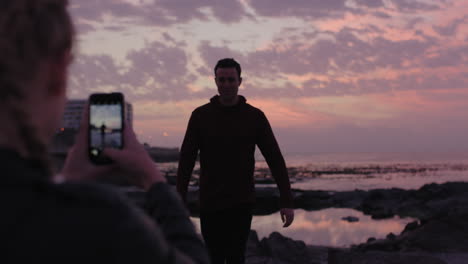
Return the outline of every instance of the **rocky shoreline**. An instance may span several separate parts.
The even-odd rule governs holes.
[[[388,234],[386,238],[382,239],[369,238],[367,242],[347,248],[336,248],[313,245],[308,245],[303,242],[287,238],[276,232],[271,233],[269,237],[259,240],[256,232],[252,231],[249,240],[246,255],[248,264],[271,263],[328,263],[332,264],[353,263],[391,263],[464,264],[468,263],[468,182],[449,182],[442,184],[427,184],[417,190],[389,189],[380,189],[365,191],[359,190],[342,192],[293,190],[296,208],[310,211],[328,208],[349,208],[357,210],[376,219],[390,218],[396,215],[400,217],[411,217],[419,220],[407,224],[401,234]],[[257,188],[257,203],[254,211],[255,215],[265,215],[277,212],[279,194],[276,188]],[[198,216],[198,188],[191,187],[188,194],[188,204],[192,216]],[[350,218],[342,220],[351,221],[357,220]]]
[[[398,188],[365,190],[341,191],[305,190],[293,189],[295,208],[312,211],[330,208],[347,208],[360,211],[374,219],[384,219],[396,216],[419,219],[407,225],[401,234],[388,234],[385,239],[368,238],[368,242],[346,248],[336,248],[306,244],[302,241],[293,240],[273,231],[268,237],[260,239],[254,230],[250,235],[246,255],[248,264],[272,263],[328,263],[332,264],[353,263],[430,263],[464,264],[468,263],[468,182],[449,182],[442,184],[427,184],[416,190],[407,190]],[[413,166],[399,165],[388,166],[338,167],[332,167],[321,170],[312,170],[306,167],[297,167],[287,168],[292,182],[297,182],[327,175],[362,175],[372,177],[381,173],[421,173],[438,170],[444,167],[439,166],[418,168]],[[278,203],[279,193],[276,187],[256,187],[257,200],[254,215],[271,215],[279,210]],[[188,207],[192,216],[199,216],[198,195],[198,170],[195,170],[188,193]],[[274,184],[268,169],[257,168],[255,172],[256,185],[267,186]],[[169,183],[175,184],[175,169],[170,168],[164,172]],[[126,193],[137,201],[142,193],[135,192]],[[468,168],[458,165],[449,165],[455,167],[449,169],[466,171]],[[360,219],[347,218],[342,220],[353,222]]]
[[[333,264],[352,263],[468,263],[468,182],[450,182],[442,184],[428,184],[417,190],[389,189],[380,189],[365,191],[359,190],[342,192],[294,190],[296,208],[312,211],[328,208],[349,208],[361,211],[375,219],[391,218],[396,215],[402,217],[411,217],[419,220],[407,225],[400,235],[390,234],[384,239],[369,238],[368,242],[348,248],[332,248],[308,245],[301,241],[295,241],[278,233],[273,233],[267,238],[263,238],[260,242],[255,232],[251,234],[247,255],[248,263],[329,263]],[[279,194],[276,188],[257,188],[257,203],[254,212],[257,215],[271,214],[278,211],[278,201]],[[189,209],[195,217],[198,213],[197,199],[199,190],[193,187],[189,192]]]

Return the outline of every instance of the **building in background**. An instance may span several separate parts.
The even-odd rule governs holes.
[[[85,99],[81,99],[77,100],[68,100],[63,115],[61,128],[57,132],[54,137],[51,145],[49,149],[52,154],[63,155],[67,153],[69,148],[73,145],[75,136],[80,126],[83,111],[87,101],[89,101]],[[125,115],[127,119],[128,123],[133,124],[133,105],[127,102],[125,104]]]
[[[55,170],[60,171],[68,151],[73,144],[77,132],[80,126],[82,114],[87,101],[83,99],[81,100],[69,100],[66,105],[62,121],[62,125],[55,135],[49,149]],[[152,147],[147,144],[144,144],[145,149],[154,161],[159,162],[170,162],[177,161],[179,156],[179,148],[170,148]],[[133,124],[133,105],[127,102],[125,104],[125,113],[128,123]]]

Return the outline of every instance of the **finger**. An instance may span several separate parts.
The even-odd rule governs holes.
[[[79,147],[84,147],[88,145],[88,138],[89,118],[89,104],[87,101],[84,106],[83,111],[81,116],[81,120],[79,128],[77,133],[75,137],[75,145]]]
[[[288,215],[286,215],[286,221],[284,223],[283,227],[288,227],[291,223],[291,221]]]
[[[286,216],[287,220],[285,224],[285,228],[286,227],[290,226],[293,222],[294,218],[294,215],[292,214],[290,214]]]
[[[133,145],[134,144],[137,142],[136,135],[130,122],[126,119],[124,121],[123,137],[124,137],[125,144]]]

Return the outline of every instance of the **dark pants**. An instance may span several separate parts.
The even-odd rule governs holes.
[[[205,210],[200,213],[201,231],[207,248],[209,252],[212,264],[241,264],[245,263],[245,254],[246,246],[250,230],[252,218],[252,205],[244,205],[232,208],[214,211],[207,211]]]

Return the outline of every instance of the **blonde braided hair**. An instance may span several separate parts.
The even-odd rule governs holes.
[[[38,139],[37,132],[28,115],[22,108],[20,103],[25,100],[27,92],[35,88],[33,81],[37,76],[42,62],[47,59],[58,58],[72,48],[74,39],[74,28],[69,14],[66,9],[68,4],[67,0],[0,0],[0,104],[5,107],[16,124],[20,137],[23,141],[29,158],[35,161],[50,175],[51,171],[47,150],[47,146]]]

